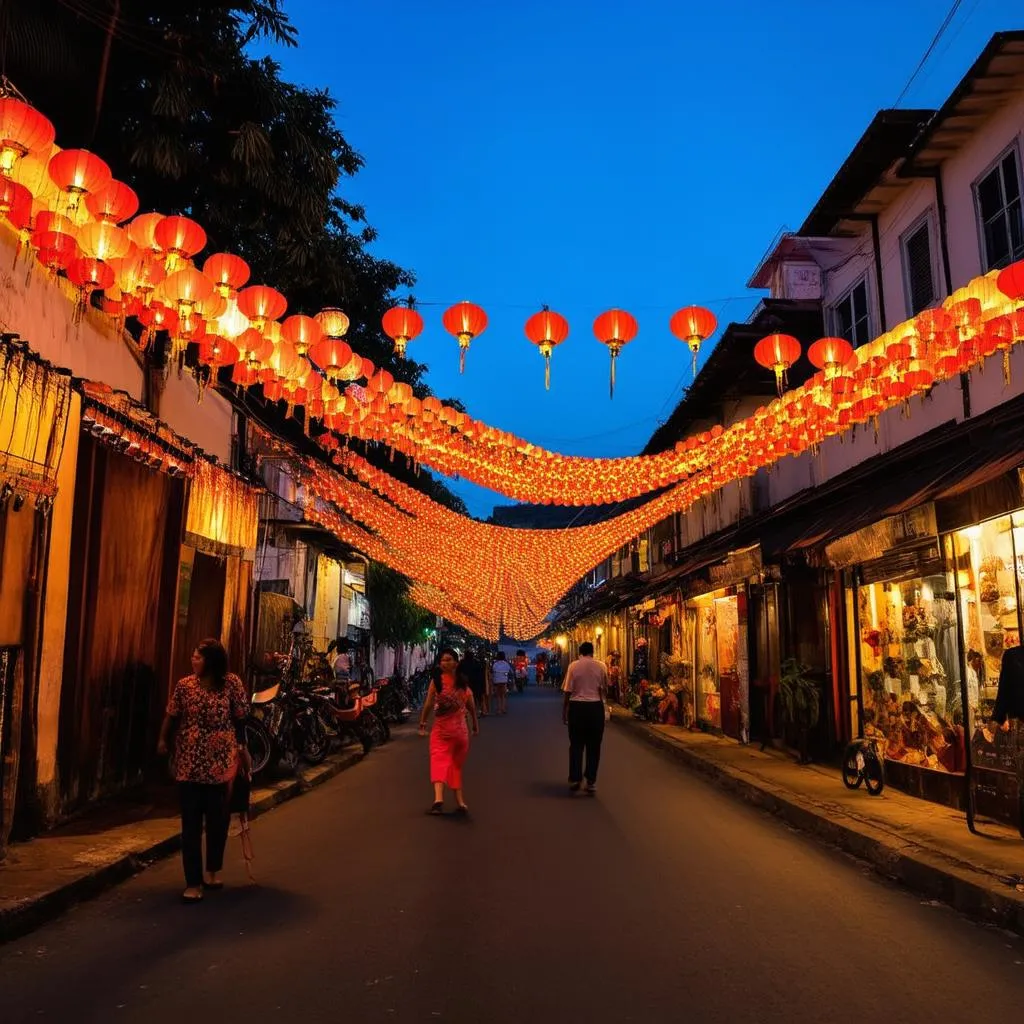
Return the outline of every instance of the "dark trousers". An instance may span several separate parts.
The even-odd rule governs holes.
[[[228,785],[190,782],[178,782],[182,824],[182,857],[187,887],[200,887],[203,882],[202,836],[205,822],[206,840],[206,871],[217,872],[222,869],[230,819],[228,807]]]
[[[588,783],[592,784],[596,783],[605,723],[604,704],[599,701],[570,701],[568,708],[568,727],[570,744],[569,757],[569,782],[578,784],[585,777]],[[584,754],[587,762],[584,770]]]

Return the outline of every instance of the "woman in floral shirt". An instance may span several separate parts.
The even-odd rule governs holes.
[[[178,681],[171,695],[161,730],[158,750],[161,755],[167,755],[170,735],[174,729],[174,772],[179,788],[182,824],[182,852],[186,884],[183,899],[189,903],[201,901],[204,889],[222,889],[220,877],[229,825],[228,788],[237,771],[250,772],[250,761],[244,745],[244,723],[248,710],[248,698],[240,678],[228,672],[227,652],[216,639],[203,640],[191,655],[193,674]],[[202,838],[204,819],[206,834],[206,869],[203,873]]]

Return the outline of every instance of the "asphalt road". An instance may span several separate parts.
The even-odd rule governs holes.
[[[1019,1020],[1024,996],[1024,944],[878,881],[868,871],[735,801],[611,726],[607,735],[598,797],[567,796],[564,732],[555,695],[535,692],[513,699],[507,719],[486,718],[466,768],[471,820],[427,817],[426,743],[409,731],[333,782],[260,818],[254,827],[259,885],[247,887],[237,848],[229,845],[228,888],[194,908],[176,903],[182,885],[178,860],[163,863],[23,940],[0,948],[0,1021],[161,1022],[267,1021],[650,1022],[870,1021],[916,1024]]]

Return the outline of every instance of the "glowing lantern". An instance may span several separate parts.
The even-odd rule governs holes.
[[[27,154],[50,150],[54,144],[55,132],[53,124],[33,107],[13,97],[3,97],[0,101],[0,174],[9,175],[19,159]]]
[[[794,337],[783,334],[772,334],[760,340],[754,348],[754,357],[758,364],[772,370],[775,374],[778,392],[781,397],[785,386],[788,370],[800,356],[801,348],[799,341]]]
[[[48,168],[50,176],[54,183],[67,198],[67,205],[69,213],[73,214],[78,211],[82,198],[103,188],[111,181],[112,175],[109,166],[97,156],[83,149],[68,149],[56,153],[50,160]]]
[[[294,346],[300,356],[304,356],[324,337],[324,332],[319,322],[314,318],[301,314],[296,314],[285,320],[281,325],[282,337]]]
[[[349,317],[340,309],[333,307],[329,307],[320,311],[314,318],[325,336],[334,339],[342,339],[349,329],[350,323]]]
[[[824,337],[814,342],[808,349],[808,360],[818,369],[825,371],[826,379],[830,379],[838,374],[842,368],[850,364],[854,359],[854,350],[850,342],[843,338],[837,337]]]
[[[239,293],[237,300],[239,309],[249,318],[255,329],[263,334],[269,321],[278,320],[287,310],[287,301],[282,294],[269,286],[255,285],[246,288]]]
[[[1014,301],[1024,301],[1024,259],[1008,266],[999,273],[996,280],[997,286],[1002,293]]]
[[[214,283],[218,291],[226,297],[232,292],[242,288],[248,280],[250,275],[250,269],[246,261],[235,255],[228,253],[214,253],[204,261],[202,270]]]
[[[460,373],[464,372],[466,354],[473,339],[478,336],[486,329],[488,322],[487,315],[483,309],[471,303],[463,301],[448,308],[443,315],[442,321],[445,329],[457,338],[460,348]]]
[[[32,195],[26,187],[8,178],[1,178],[0,183],[0,214],[19,226],[23,226],[31,215]]]
[[[83,308],[91,291],[103,290],[111,286],[114,281],[114,273],[113,269],[100,260],[90,257],[79,257],[71,262],[67,269],[68,279],[79,288],[81,296],[81,304]]]
[[[162,214],[156,213],[147,213],[135,217],[128,226],[127,230],[135,243],[143,250],[154,255],[161,253],[161,247],[155,238],[155,229],[164,218]]]
[[[126,231],[109,222],[95,221],[86,224],[77,231],[77,238],[79,246],[84,255],[103,262],[123,258],[131,251],[132,242]]]
[[[616,378],[616,366],[617,358],[623,346],[635,338],[639,327],[636,320],[630,313],[613,308],[601,314],[594,321],[593,329],[597,339],[609,349],[611,362],[610,375],[610,397],[613,397]]]
[[[678,338],[686,342],[692,354],[692,369],[696,376],[698,352],[704,340],[712,336],[717,327],[717,320],[713,313],[705,308],[697,306],[687,306],[677,311],[670,319],[670,330]]]
[[[155,225],[153,232],[153,240],[165,254],[168,272],[172,272],[197,253],[206,245],[207,237],[205,230],[196,222],[187,217],[175,215],[164,217]]]
[[[353,353],[351,347],[339,338],[323,337],[309,349],[309,358],[319,366],[327,377],[333,380],[345,377],[345,369],[351,361]]]
[[[239,352],[236,346],[229,340],[217,335],[208,335],[199,345],[198,359],[200,363],[214,368],[218,368],[235,364],[239,359]]]
[[[550,390],[550,360],[553,349],[567,338],[569,331],[568,321],[561,315],[550,310],[545,306],[542,310],[529,318],[524,327],[527,338],[537,346],[545,361],[545,388]]]
[[[216,317],[217,328],[216,332],[220,337],[230,340],[237,338],[249,329],[250,323],[247,317],[240,311],[234,298],[226,298],[219,296],[226,305],[226,309]],[[237,361],[233,358],[231,362]]]
[[[86,206],[91,215],[98,220],[119,224],[131,218],[137,213],[139,206],[138,196],[128,185],[112,179],[107,185],[97,191],[86,196]]]
[[[421,333],[424,327],[422,316],[412,308],[405,306],[396,306],[386,312],[382,318],[382,325],[384,332],[394,343],[394,351],[400,357],[405,358],[407,344]]]
[[[194,267],[186,267],[169,275],[159,287],[157,294],[164,296],[174,307],[179,319],[176,343],[179,351],[183,349],[182,341],[194,340],[197,333],[203,329],[201,322],[197,314],[197,308],[201,303],[210,299],[215,293],[213,282]]]

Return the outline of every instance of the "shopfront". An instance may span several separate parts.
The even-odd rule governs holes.
[[[982,500],[994,493],[991,487],[938,500],[885,520],[829,546],[832,563],[846,562],[851,699],[864,735],[877,737],[885,755],[888,782],[912,794],[962,809],[978,815],[1019,826],[1016,728],[1005,731],[990,726],[1004,651],[1020,645],[1022,588],[1024,584],[1024,495],[1017,479],[1001,481],[996,502]],[[972,521],[981,513],[1010,504],[1023,506]],[[848,565],[855,552],[879,555]]]

